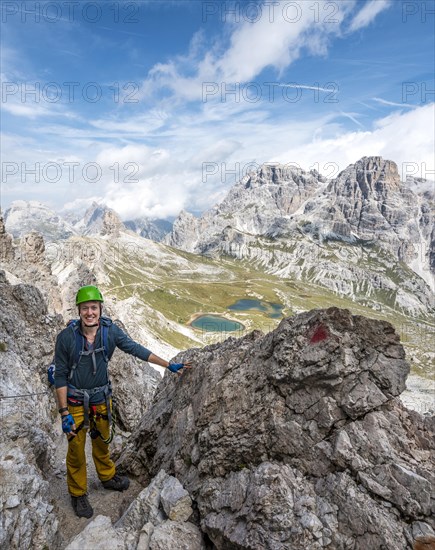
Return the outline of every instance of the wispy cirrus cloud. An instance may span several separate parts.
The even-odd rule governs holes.
[[[351,22],[348,29],[349,32],[354,32],[369,25],[380,13],[389,8],[392,4],[391,0],[369,0],[363,7],[354,17]]]
[[[377,97],[373,97],[372,100],[383,105],[390,106],[401,107],[405,107],[414,108],[417,106],[412,104],[404,103],[399,103],[386,100]]]

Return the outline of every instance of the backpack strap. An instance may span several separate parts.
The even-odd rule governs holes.
[[[108,326],[105,324],[101,324],[101,340],[100,342],[102,349],[103,356],[106,363],[108,363],[109,359],[108,354]]]
[[[68,322],[68,327],[73,331],[74,337],[73,362],[73,364],[70,370],[69,376],[69,380],[71,380],[75,370],[77,367],[84,349],[84,337],[80,334],[79,330],[80,321],[77,319]]]
[[[107,363],[111,358],[112,354],[109,354],[108,339],[108,334],[110,326],[113,324],[112,320],[106,317],[100,317],[101,335],[101,343],[102,343],[104,358]]]

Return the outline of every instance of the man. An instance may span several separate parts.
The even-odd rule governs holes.
[[[109,449],[111,426],[111,387],[108,375],[108,363],[116,347],[143,360],[168,368],[173,372],[182,373],[184,368],[192,368],[190,363],[171,364],[134,341],[109,319],[102,317],[103,296],[96,286],[84,286],[79,289],[76,296],[79,316],[79,322],[73,323],[59,333],[56,343],[55,354],[55,383],[59,409],[62,419],[62,430],[68,436],[67,469],[67,484],[76,516],[90,518],[94,513],[87,497],[87,484],[85,444],[87,430],[91,425],[92,455],[98,476],[104,488],[120,491],[127,489],[130,483],[127,477],[116,474],[114,464],[110,457]]]

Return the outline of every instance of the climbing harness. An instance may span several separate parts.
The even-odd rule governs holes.
[[[111,412],[110,402],[107,409],[109,414],[103,414],[97,411],[95,405],[91,405],[88,410],[89,424],[89,434],[92,439],[100,437],[105,444],[109,444],[113,439],[116,429],[116,414],[114,404],[114,400],[112,400],[112,405],[113,409]],[[109,420],[109,416],[112,419],[109,421],[110,431],[108,438],[104,438],[99,430],[98,430],[96,422],[100,419]],[[72,433],[76,435],[83,429],[86,428],[84,420]],[[68,436],[68,441],[71,441],[74,437],[74,435]]]
[[[83,403],[84,411],[84,428],[89,428],[89,417],[90,403],[90,399],[93,395],[103,392],[105,401],[107,407],[109,424],[110,426],[112,423],[112,416],[110,408],[110,398],[113,393],[110,380],[107,384],[90,389],[80,389],[76,388],[70,384],[68,384],[67,391],[67,398],[78,398],[79,403]]]

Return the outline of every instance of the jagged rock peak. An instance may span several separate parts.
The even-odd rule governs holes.
[[[351,548],[358,550],[383,547],[405,550],[416,533],[433,535],[435,523],[430,492],[434,482],[433,421],[406,410],[396,397],[404,390],[409,369],[399,337],[390,323],[353,315],[348,310],[330,309],[310,311],[282,321],[276,330],[266,335],[256,331],[240,339],[229,338],[223,343],[184,352],[177,360],[192,360],[195,366],[178,378],[165,376],[156,393],[152,407],[145,415],[121,457],[119,465],[147,482],[162,468],[179,480],[197,504],[200,524],[217,550],[286,550],[290,548]]]
[[[83,219],[84,233],[88,235],[91,234],[98,234],[114,236],[118,236],[120,230],[125,229],[125,228],[118,214],[112,209],[103,204],[99,204],[94,201],[86,211]]]
[[[310,184],[327,181],[315,169],[308,172],[295,165],[283,165],[279,163],[267,163],[262,165],[254,172],[249,173],[243,180],[245,188],[252,188],[258,186],[272,184],[279,185],[283,185],[291,183],[303,187]]]
[[[12,235],[6,232],[6,228],[4,223],[2,214],[0,212],[0,260],[7,262],[11,261],[14,257],[14,253],[13,240]]]
[[[6,233],[6,230],[4,222],[3,215],[0,210],[0,235],[2,235]]]
[[[43,263],[45,259],[45,244],[44,239],[42,234],[36,231],[32,231],[20,238],[20,247],[25,259],[28,263]]]
[[[390,160],[385,160],[381,157],[377,156],[371,156],[362,158],[354,164],[350,165],[338,175],[329,188],[336,191],[340,188],[336,183],[342,184],[343,183],[348,184],[357,183],[364,198],[368,198],[371,195],[381,195],[388,191],[394,191],[399,189],[401,185],[400,177],[396,163]]]
[[[20,237],[33,230],[39,231],[47,240],[54,241],[67,238],[75,234],[73,227],[54,211],[46,205],[36,201],[28,201],[18,200],[12,202],[10,206],[5,212],[4,219],[7,231],[15,237]]]
[[[187,251],[192,252],[194,251],[195,245],[198,240],[200,234],[199,229],[200,220],[190,213],[184,210],[182,210],[176,220],[175,220],[170,233],[166,235],[162,241],[172,246],[176,247],[183,248]]]

